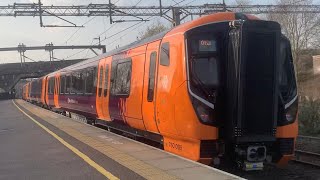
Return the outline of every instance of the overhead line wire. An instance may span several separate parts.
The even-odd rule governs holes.
[[[135,24],[131,26],[130,26],[125,29],[118,32],[108,37],[106,37],[102,40],[100,41],[102,42],[120,33],[133,27],[143,22],[140,22]],[[84,50],[82,50],[69,56],[66,56],[68,57],[64,59],[66,59],[74,56],[86,50],[85,48]],[[100,36],[105,33],[112,28],[115,24],[114,24],[106,30],[99,34],[99,36]],[[137,6],[142,0],[140,0],[133,6]],[[125,17],[120,18],[122,19]]]
[[[60,45],[66,44],[81,28],[82,27],[79,27],[65,42]],[[96,17],[97,16],[93,17],[87,21],[82,24],[82,26],[86,25],[87,24],[92,21],[92,20],[96,18]],[[41,58],[46,54],[44,53],[41,55],[40,56]]]
[[[66,40],[63,44],[67,43],[76,33],[82,29],[82,27],[80,27]],[[96,16],[92,18],[87,21],[83,24],[81,25],[83,26],[87,24],[97,17],[98,16]]]
[[[110,43],[108,43],[108,46],[106,47],[108,47],[113,44],[121,38],[129,34],[130,33],[127,33],[125,34],[121,36],[119,36],[121,37],[115,40]],[[144,22],[144,25],[140,26],[138,26],[131,30],[134,30],[145,25],[147,22]],[[148,19],[152,18],[150,17],[148,18],[146,19]],[[154,16],[152,19],[155,18]]]
[[[107,29],[98,35],[99,36],[100,36],[108,31],[114,26],[117,25],[115,23],[112,25]],[[142,0],[139,0],[134,6],[134,7],[138,5]],[[123,17],[119,19],[121,20],[125,17],[123,16]],[[117,0],[117,2],[118,2],[118,1]]]

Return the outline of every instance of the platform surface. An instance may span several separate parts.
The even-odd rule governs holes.
[[[22,100],[17,100],[13,101],[0,101],[0,141],[1,145],[0,152],[0,179],[112,179],[192,179],[203,180],[208,179],[212,180],[219,179],[226,180],[241,178],[233,175],[172,154],[96,127],[71,119],[36,106]]]

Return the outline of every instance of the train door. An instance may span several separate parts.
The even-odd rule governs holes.
[[[157,69],[157,74],[156,93],[155,91],[156,97],[156,119],[158,126],[159,132],[162,134],[170,134],[172,135],[177,133],[176,126],[177,122],[175,122],[175,115],[174,111],[179,107],[175,107],[175,94],[178,87],[184,80],[182,77],[182,73],[181,69],[183,67],[179,60],[182,59],[181,54],[177,49],[181,50],[181,43],[179,43],[179,39],[175,39],[169,38],[171,39],[162,39],[162,41],[159,50],[159,58]],[[175,61],[170,61],[170,59],[175,59]]]
[[[160,41],[159,41],[148,44],[146,54],[146,58],[144,76],[143,98],[143,105],[142,103],[143,109],[143,119],[145,126],[147,130],[152,132],[159,133],[158,127],[156,122],[155,111],[155,92],[157,72],[157,66],[158,52]]]
[[[108,109],[109,103],[109,92],[110,86],[109,82],[110,76],[111,66],[111,62],[112,58],[110,57],[108,57],[104,62],[104,72],[103,88],[101,97],[102,101],[101,107],[102,109],[102,113],[104,117],[105,120],[111,120],[109,112],[109,107]]]
[[[106,59],[103,59],[99,61],[98,68],[98,72],[97,74],[98,76],[96,96],[96,106],[98,117],[98,119],[104,119],[103,110],[103,90],[105,70],[105,63]]]
[[[54,83],[55,81],[54,86],[54,105],[56,108],[60,108],[59,103],[60,86],[60,73],[58,73],[53,77],[51,78],[54,78]]]

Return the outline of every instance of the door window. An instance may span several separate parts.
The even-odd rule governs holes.
[[[61,83],[60,90],[60,94],[65,94],[66,83],[65,80],[66,79],[65,76],[61,76],[61,80],[59,81],[61,81],[60,85]]]
[[[153,101],[154,93],[155,76],[156,62],[157,57],[157,53],[156,52],[152,52],[150,56],[150,61],[149,72],[148,89],[147,98],[148,102],[152,102]]]
[[[99,90],[98,93],[100,98],[102,94],[102,83],[104,70],[102,69],[104,69],[103,66],[100,66],[99,81]]]
[[[163,43],[161,46],[160,57],[160,65],[167,66],[171,65],[170,64],[170,49],[169,42],[165,42],[167,43]]]
[[[108,90],[108,86],[109,72],[109,65],[106,65],[105,75],[104,88],[104,97],[108,96],[107,95]]]
[[[88,69],[86,72],[85,88],[85,93],[88,94],[93,94],[94,92],[94,84],[95,78],[94,69]]]
[[[123,60],[115,65],[113,65],[112,70],[113,78],[112,76],[112,81],[113,81],[111,89],[112,95],[119,96],[129,96],[130,92],[131,82],[131,75],[132,67],[131,58]]]

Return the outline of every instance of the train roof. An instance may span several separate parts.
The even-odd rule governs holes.
[[[67,72],[70,70],[81,69],[84,67],[86,67],[97,66],[100,59],[111,56],[117,54],[118,54],[132,48],[138,47],[147,43],[149,43],[163,38],[168,31],[171,31],[169,30],[162,32],[153,36],[146,38],[142,40],[136,41],[127,45],[111,51],[105,53],[97,56],[93,58],[86,60],[83,61],[64,68],[54,72],[51,73],[47,76],[52,76],[58,72]]]
[[[98,64],[100,59],[120,53],[132,48],[134,48],[142,45],[148,43],[161,39],[166,35],[169,35],[177,33],[183,33],[195,27],[210,23],[217,22],[230,21],[238,19],[258,19],[257,17],[250,15],[245,15],[240,13],[228,12],[219,12],[221,13],[216,13],[209,15],[204,16],[197,19],[180,25],[171,29],[158,34],[148,38],[138,41],[136,41],[127,45],[92,58],[75,64],[64,68],[60,70],[51,73],[47,76],[52,76],[58,72],[69,72],[67,71],[72,70],[81,69],[86,67],[97,66]]]
[[[258,18],[257,17],[252,15],[234,12],[218,12],[220,13],[216,13],[209,15],[204,16],[197,19],[180,25],[176,27],[169,32],[168,35],[179,33],[183,33],[187,31],[196,27],[201,26],[207,24],[218,22],[223,22],[237,20],[241,20],[239,19],[246,20],[258,20]]]

